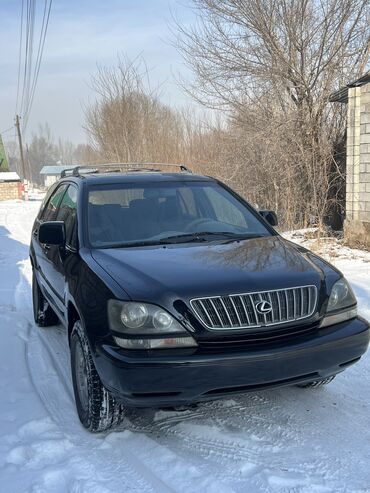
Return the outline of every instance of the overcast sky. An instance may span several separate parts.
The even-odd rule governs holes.
[[[54,0],[39,78],[27,132],[28,139],[40,123],[49,122],[54,138],[61,137],[77,143],[86,140],[83,128],[83,106],[93,95],[89,87],[89,77],[96,69],[96,64],[115,65],[118,53],[124,53],[131,59],[140,55],[144,57],[150,70],[152,86],[163,83],[161,87],[162,101],[177,105],[189,104],[189,99],[176,84],[174,74],[181,72],[190,76],[175,48],[170,45],[172,17],[171,12],[183,23],[191,23],[194,16],[186,0],[136,0]],[[13,124],[17,91],[18,57],[20,32],[21,0],[0,0],[0,133]],[[41,22],[43,2],[38,2],[37,20]],[[13,137],[14,131],[3,134],[4,141]],[[35,43],[38,42],[39,29],[36,29]]]

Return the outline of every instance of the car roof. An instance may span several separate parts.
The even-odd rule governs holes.
[[[82,174],[78,177],[74,176],[68,176],[58,181],[61,183],[66,181],[70,182],[81,183],[81,181],[89,185],[124,183],[144,183],[167,182],[184,182],[207,181],[215,181],[214,178],[207,176],[188,173],[171,173],[149,172],[130,172],[122,173],[119,172],[115,173],[96,173]]]

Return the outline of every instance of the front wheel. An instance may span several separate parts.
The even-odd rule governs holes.
[[[118,403],[104,387],[96,370],[91,354],[87,338],[81,323],[78,319],[74,325],[71,337],[71,368],[74,392],[77,411],[80,421],[85,428],[92,432],[99,432],[107,430],[118,425],[123,421],[124,415],[124,407]]]
[[[297,387],[304,388],[315,388],[323,386],[328,384],[333,381],[333,380],[335,377],[335,375],[323,379],[317,380],[310,382],[299,384],[297,384]]]

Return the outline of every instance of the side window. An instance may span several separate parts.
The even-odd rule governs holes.
[[[247,226],[245,217],[239,208],[235,205],[234,205],[230,199],[225,197],[215,189],[209,187],[204,190],[207,196],[213,209],[217,220],[225,223],[233,225],[239,227],[245,227]]]
[[[78,192],[75,186],[70,185],[65,193],[61,202],[59,208],[56,219],[58,221],[62,221],[65,223],[66,237],[66,244],[77,248],[77,196]]]
[[[42,221],[50,221],[55,220],[55,214],[59,204],[67,188],[67,185],[62,185],[56,189],[51,196],[41,216]]]
[[[49,200],[51,196],[54,192],[57,186],[57,183],[53,183],[48,189],[42,201],[39,212],[38,217],[41,218],[44,212],[45,207]]]

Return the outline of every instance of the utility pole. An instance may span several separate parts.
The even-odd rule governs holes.
[[[31,165],[29,154],[29,148],[27,143],[26,145],[26,154],[27,170],[29,179],[29,183],[32,183],[33,181],[33,177]]]
[[[23,180],[27,179],[26,178],[25,163],[23,149],[22,139],[20,127],[20,120],[19,115],[16,115],[15,120],[15,125],[17,130],[19,145],[20,151],[20,155],[22,168]]]

